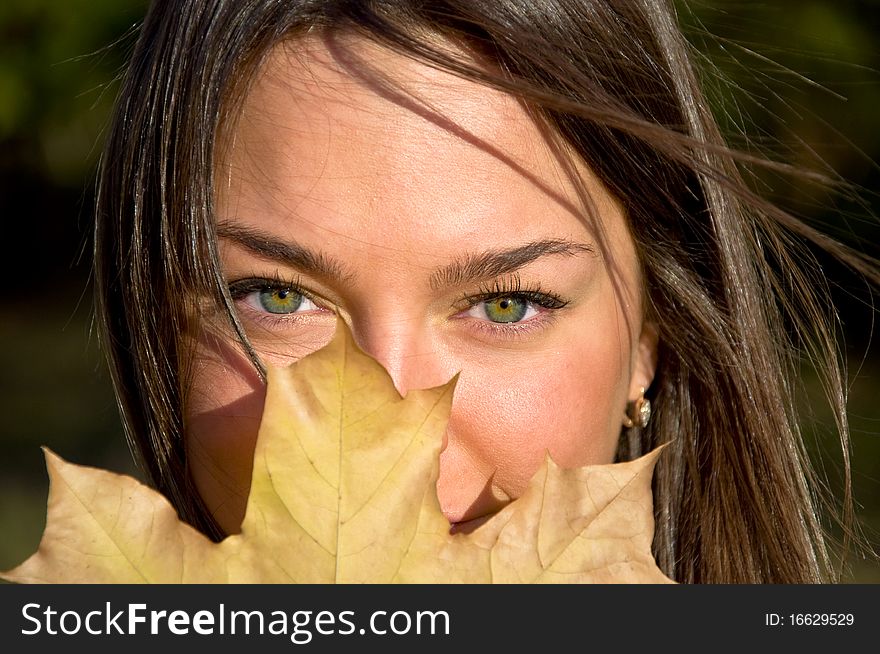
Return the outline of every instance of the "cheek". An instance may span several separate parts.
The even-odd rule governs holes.
[[[503,503],[521,495],[548,452],[556,463],[564,467],[611,463],[616,452],[626,398],[628,361],[622,354],[618,340],[610,338],[606,341],[571,345],[529,356],[514,374],[499,374],[510,369],[510,360],[496,366],[463,367],[450,422],[447,447],[441,456],[441,474],[437,489],[445,515],[454,522],[470,519],[497,508]]]
[[[265,388],[249,360],[232,346],[212,337],[202,335],[198,342],[195,354],[193,375],[185,415],[186,446],[189,468],[198,491],[211,513],[225,532],[236,533],[244,516],[249,489],[254,449],[265,399]]]

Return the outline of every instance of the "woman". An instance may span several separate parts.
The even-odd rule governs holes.
[[[441,384],[461,371],[437,488],[442,508],[452,524],[479,520],[521,493],[547,449],[561,465],[574,466],[632,458],[668,441],[655,475],[655,556],[663,572],[681,582],[815,582],[832,578],[793,402],[794,344],[801,344],[823,370],[843,435],[846,425],[835,347],[804,239],[813,240],[859,266],[859,260],[753,195],[737,174],[738,155],[725,147],[699,89],[671,8],[664,2],[563,0],[486,2],[201,2],[155,2],[147,16],[119,101],[102,168],[96,237],[98,304],[115,384],[130,441],[154,483],[190,522],[216,537],[235,531],[241,519],[263,395],[262,366],[291,362],[328,342],[338,314],[349,324],[361,347],[386,366],[400,392]]]

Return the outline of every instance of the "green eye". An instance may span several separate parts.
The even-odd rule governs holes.
[[[304,299],[303,295],[291,289],[287,288],[277,289],[266,289],[259,291],[258,297],[258,301],[261,308],[270,313],[277,314],[283,314],[292,313],[298,310],[302,304]]]
[[[529,303],[524,299],[513,296],[507,296],[503,297],[498,297],[484,302],[484,309],[486,317],[493,322],[500,323],[508,323],[519,322],[525,317],[529,307]]]

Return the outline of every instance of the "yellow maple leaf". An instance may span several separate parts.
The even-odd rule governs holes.
[[[1,577],[12,582],[87,583],[537,583],[670,582],[657,567],[650,551],[653,532],[651,477],[659,450],[629,463],[560,469],[548,456],[524,493],[469,534],[452,534],[435,495],[440,447],[451,407],[455,381],[434,389],[414,391],[401,398],[384,369],[358,348],[344,326],[329,345],[285,369],[269,370],[266,404],[256,446],[251,489],[241,532],[216,544],[180,520],[164,497],[129,477],[68,463],[46,450],[50,482],[46,527],[36,554]]]

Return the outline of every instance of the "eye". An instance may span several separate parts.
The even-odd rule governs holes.
[[[244,303],[257,310],[273,314],[290,314],[321,309],[313,301],[293,288],[287,287],[282,288],[268,287],[247,294],[243,299]]]
[[[269,280],[247,279],[230,284],[230,292],[234,300],[243,304],[260,313],[278,315],[286,315],[323,309],[309,297],[299,290],[297,286],[281,282],[273,282]]]
[[[568,301],[551,292],[543,290],[537,282],[525,286],[518,274],[511,277],[495,280],[492,284],[481,287],[479,293],[463,297],[461,301],[464,310],[458,315],[462,317],[477,319],[477,324],[494,330],[496,335],[506,330],[521,330],[547,324],[553,319],[556,311],[568,305]]]
[[[539,313],[534,304],[525,297],[516,295],[508,295],[486,299],[475,304],[464,314],[471,317],[489,320],[494,323],[516,323],[533,318]]]
[[[267,288],[252,293],[245,297],[245,302],[256,309],[260,309],[273,314],[288,314],[296,312],[301,309],[306,310],[313,310],[318,308],[313,302],[292,288]]]

